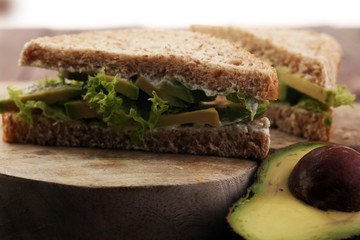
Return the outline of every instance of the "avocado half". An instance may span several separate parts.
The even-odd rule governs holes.
[[[360,212],[343,212],[331,210],[325,211],[309,205],[294,197],[290,192],[288,186],[288,178],[292,170],[298,161],[307,153],[316,148],[328,145],[325,143],[303,143],[290,146],[283,150],[279,151],[268,157],[259,168],[256,182],[252,186],[249,190],[247,195],[233,206],[227,218],[228,221],[233,230],[247,240],[312,240],[325,239],[327,240],[348,238],[356,235],[360,235]]]

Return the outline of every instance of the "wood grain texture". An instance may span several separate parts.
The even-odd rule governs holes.
[[[228,207],[242,195],[242,184],[240,179],[235,178],[227,182],[218,181],[187,185],[172,185],[152,187],[114,187],[110,188],[78,187],[7,176],[0,174],[0,210],[1,216],[0,233],[1,239],[218,239],[230,234],[224,219],[228,211]]]
[[[150,153],[138,151],[125,151],[101,149],[77,148],[53,147],[29,145],[9,144],[1,142],[0,147],[1,156],[0,159],[0,174],[40,181],[50,182],[60,184],[82,187],[150,187],[180,185],[202,184],[215,181],[230,181],[243,175],[242,181],[247,180],[248,175],[252,170],[256,164],[251,161],[243,160],[232,158],[222,158],[218,157],[174,154],[164,154]]]

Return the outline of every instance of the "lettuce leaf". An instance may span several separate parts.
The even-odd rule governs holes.
[[[267,100],[263,101],[258,100],[253,97],[248,97],[235,92],[226,95],[226,99],[234,103],[237,103],[242,105],[247,112],[246,116],[243,118],[247,121],[251,121],[260,116],[265,112],[267,108],[266,108],[269,103]]]
[[[329,106],[317,100],[305,95],[303,95],[300,99],[293,107],[298,108],[302,108],[313,111],[317,112],[321,112],[326,111],[329,109]]]
[[[10,97],[15,103],[16,105],[19,109],[18,117],[26,121],[27,123],[32,124],[32,112],[35,110],[41,110],[43,115],[52,119],[61,121],[66,120],[70,120],[70,119],[66,114],[63,108],[54,106],[50,106],[45,103],[46,102],[40,101],[35,101],[31,100],[27,101],[24,103],[22,102],[20,97],[23,93],[23,91],[21,90],[16,90],[11,87],[7,88]]]
[[[332,123],[331,113],[328,111],[330,107],[338,107],[344,105],[348,105],[353,107],[353,101],[355,100],[356,96],[352,94],[348,88],[344,85],[337,84],[337,90],[328,90],[328,95],[327,104],[323,103],[288,86],[286,91],[291,91],[291,94],[287,94],[287,98],[282,101],[290,103],[292,107],[297,108],[301,108],[317,112],[321,112],[325,115],[324,122],[325,126],[330,127]]]
[[[45,102],[41,101],[34,101],[30,100],[25,103],[25,107],[33,110],[37,109],[42,111],[42,114],[47,117],[55,120],[60,121],[70,120],[70,118],[65,112],[64,108],[60,107],[52,106],[47,105]]]
[[[22,99],[20,98],[23,93],[23,91],[21,90],[16,90],[13,88],[9,86],[8,85],[7,89],[9,96],[15,103],[15,105],[19,108],[19,112],[17,116],[22,119],[26,121],[27,123],[32,124],[32,111],[33,109],[26,107],[24,103],[20,100]]]
[[[298,103],[293,106],[295,108],[302,108],[316,112],[320,112],[324,114],[325,115],[324,122],[324,123],[326,127],[330,127],[332,123],[331,112],[327,111],[329,110],[329,106],[323,103],[319,102],[319,101],[308,96],[304,95],[305,96],[302,96],[298,102]]]
[[[169,106],[166,101],[162,100],[161,98],[157,96],[157,95],[154,90],[152,93],[153,94],[153,98],[149,98],[148,100],[152,102],[150,115],[149,118],[148,122],[150,130],[152,131],[155,127],[161,115],[169,109]]]
[[[116,77],[114,77],[112,81],[107,81],[105,71],[103,68],[102,71],[95,76],[90,76],[85,86],[87,91],[83,98],[84,100],[88,101],[91,108],[95,108],[98,113],[102,115],[102,119],[109,127],[113,127],[117,133],[124,132],[125,128],[130,127],[135,127],[135,130],[130,131],[129,135],[133,143],[137,145],[144,144],[144,136],[146,131],[148,130],[152,131],[156,125],[157,122],[162,113],[168,109],[168,105],[153,92],[153,98],[148,99],[149,103],[151,103],[150,107],[143,107],[144,103],[139,103],[119,94],[115,91]]]
[[[103,69],[100,73],[93,77],[89,75],[88,83],[84,86],[87,91],[83,98],[83,99],[89,102],[89,106],[96,109],[98,113],[102,115],[103,121],[108,125],[106,126],[114,127],[118,134],[123,132],[125,127],[131,125],[131,120],[132,118],[129,114],[131,108],[123,104],[124,100],[120,96],[118,97],[114,88],[115,82],[115,78],[112,82],[107,82],[105,72]]]
[[[135,131],[130,132],[129,136],[134,144],[139,145],[144,144],[144,136],[146,131],[148,130],[152,131],[155,127],[162,113],[163,113],[167,110],[169,106],[167,105],[165,101],[158,97],[154,90],[152,93],[154,97],[152,98],[147,99],[152,102],[151,109],[148,120],[147,121],[142,117],[138,114],[134,108],[130,109],[130,113],[129,114],[134,121],[136,122],[136,126]]]
[[[336,90],[326,89],[327,97],[326,104],[319,101],[303,93],[299,92],[299,91],[284,84],[286,87],[283,91],[287,91],[286,98],[282,99],[282,101],[289,102],[293,105],[301,106],[309,110],[313,110],[315,108],[315,110],[320,107],[321,109],[327,109],[330,107],[337,107],[345,105],[353,106],[353,101],[355,100],[356,96],[350,92],[350,91],[345,85],[337,84]],[[308,99],[312,99],[310,103],[302,103],[300,102]],[[318,107],[311,106],[313,105],[318,105]],[[315,101],[318,102],[319,103],[315,103]]]
[[[155,127],[162,113],[166,111],[169,106],[165,103],[167,102],[158,97],[154,90],[152,93],[154,97],[152,98],[147,99],[152,102],[151,109],[148,120],[147,121],[143,118],[138,115],[134,109],[130,109],[130,115],[134,120],[137,123],[135,131],[134,131],[129,134],[131,139],[133,143],[138,144],[136,145],[144,144],[144,142],[143,135],[144,137],[146,131],[148,130],[152,131]]]
[[[337,87],[336,91],[332,91],[330,94],[329,99],[328,101],[330,106],[334,107],[338,107],[342,105],[346,105],[353,106],[353,101],[355,100],[356,96],[352,94],[351,93],[349,89],[344,85],[338,84]]]

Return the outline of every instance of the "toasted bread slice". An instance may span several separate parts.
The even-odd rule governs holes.
[[[238,46],[232,44],[225,40],[210,37],[206,35],[187,31],[143,30],[121,30],[117,31],[90,32],[73,35],[64,35],[52,37],[44,37],[33,40],[27,43],[24,48],[19,62],[21,66],[30,66],[50,69],[65,72],[98,73],[104,66],[108,75],[117,75],[124,78],[128,78],[140,74],[154,81],[159,81],[176,76],[189,86],[199,86],[210,91],[224,92],[234,91],[263,100],[272,100],[278,98],[278,81],[275,69],[266,64]]]
[[[292,73],[296,73],[310,82],[314,83],[326,88],[335,88],[337,79],[338,71],[342,56],[342,52],[340,44],[333,38],[326,34],[313,32],[309,30],[299,29],[275,28],[250,28],[228,27],[214,26],[194,25],[190,27],[192,31],[207,33],[213,36],[226,39],[231,41],[252,53],[257,57],[268,60],[278,66],[284,66],[290,69]]]
[[[13,112],[2,113],[3,139],[5,142],[49,145],[77,147],[112,148],[126,150],[141,150],[155,152],[182,153],[192,154],[213,155],[227,157],[238,157],[261,160],[267,155],[270,147],[269,120],[265,117],[251,122],[247,124],[233,124],[221,127],[201,126],[180,126],[157,128],[154,131],[145,133],[145,145],[141,146],[137,146],[132,143],[129,136],[126,132],[118,135],[114,129],[97,124],[85,124],[79,121],[55,121],[41,115],[34,115],[32,125],[17,117],[17,113]]]

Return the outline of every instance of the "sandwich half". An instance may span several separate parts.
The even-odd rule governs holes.
[[[59,79],[46,79],[25,89],[18,90],[8,86],[9,97],[0,101],[0,111],[2,115],[3,141],[8,142],[64,146],[110,148],[159,152],[198,154],[255,159],[263,159],[267,154],[270,146],[269,127],[269,120],[263,116],[268,100],[275,100],[278,96],[278,81],[275,69],[241,48],[226,41],[203,34],[186,31],[156,30],[119,30],[111,31],[88,32],[72,35],[64,35],[34,39],[25,44],[19,62],[21,66],[39,67],[59,71]],[[216,98],[219,94],[229,100],[224,104],[218,104]]]
[[[351,105],[355,98],[344,85],[337,85],[337,77],[342,55],[341,47],[335,39],[328,35],[301,29],[269,28],[246,28],[222,26],[215,26],[193,25],[190,30],[205,33],[228,40],[247,50],[276,68],[279,81],[279,99],[269,105],[266,115],[270,120],[271,126],[276,127],[285,132],[312,140],[329,141],[331,134],[332,112],[333,107],[338,107],[342,105]]]

